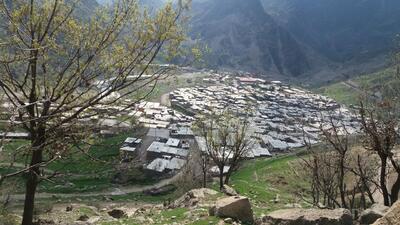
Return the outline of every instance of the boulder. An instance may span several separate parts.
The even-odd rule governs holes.
[[[249,199],[245,197],[237,196],[231,196],[233,197],[229,197],[217,200],[216,205],[210,209],[210,214],[222,218],[230,218],[241,221],[246,223],[250,223],[252,224],[254,222],[253,213]]]
[[[206,197],[207,196],[216,195],[218,192],[214,190],[206,188],[202,188],[198,189],[194,189],[188,192],[187,195],[188,195],[192,198],[196,198],[201,199]]]
[[[126,217],[127,217],[127,216],[126,212],[122,209],[118,208],[119,209],[112,209],[112,210],[108,212],[108,216],[109,215],[114,218],[119,219]]]
[[[102,217],[97,216],[95,217],[90,218],[87,222],[90,224],[97,224],[98,222],[101,218]]]
[[[89,220],[89,216],[85,215],[81,215],[78,219],[78,221],[88,221]]]
[[[385,214],[384,216],[373,223],[373,225],[400,225],[400,201],[397,201]]]
[[[204,199],[209,196],[216,195],[218,192],[214,190],[205,188],[200,188],[202,189],[194,189],[190,191],[185,194],[180,198],[175,201],[170,207],[174,208],[179,207],[191,207],[195,206],[203,199]]]
[[[275,211],[269,214],[262,219],[263,224],[274,225],[352,225],[353,223],[352,216],[350,211],[346,209],[337,209],[333,210],[325,209],[286,209],[282,210]]]
[[[384,216],[384,214],[388,211],[389,207],[379,204],[375,204],[370,207],[370,208],[363,211],[360,216],[360,224],[371,224],[373,223],[380,218]]]
[[[238,194],[233,188],[225,184],[224,186],[223,184],[223,187],[222,192],[229,196],[237,196]]]
[[[69,212],[73,210],[73,205],[70,205],[66,207],[66,212]]]

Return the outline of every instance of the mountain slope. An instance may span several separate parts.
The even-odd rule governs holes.
[[[385,68],[370,74],[366,74],[351,79],[321,87],[315,90],[319,93],[330,97],[341,103],[349,105],[352,104],[359,104],[359,97],[367,93],[376,97],[383,97],[388,96],[392,97],[396,95],[394,95],[393,90],[398,90],[398,87],[400,87],[400,79],[396,72],[396,67],[392,67]]]
[[[335,62],[344,62],[349,60],[370,58],[382,53],[386,53],[391,48],[393,41],[395,35],[400,32],[400,1],[396,0],[329,0],[261,0],[267,13],[268,13],[298,39]]]
[[[259,0],[220,0],[218,1],[195,2],[193,8],[194,14],[192,24],[192,33],[194,37],[199,36],[201,40],[208,44],[212,51],[208,61],[213,67],[219,67],[232,68],[240,70],[259,72],[268,71],[276,75],[283,74],[287,74],[291,76],[297,76],[309,70],[311,66],[303,46],[294,39],[292,35],[274,21],[264,10]]]
[[[195,0],[193,6],[192,36],[200,39],[214,51],[207,59],[210,65],[216,68],[229,68],[243,70],[276,77],[312,82],[329,82],[364,72],[368,72],[383,67],[386,63],[385,58],[392,47],[395,34],[400,33],[400,1],[396,0],[303,0]]]

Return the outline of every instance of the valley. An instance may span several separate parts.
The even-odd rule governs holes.
[[[398,37],[400,33],[400,2],[396,0],[197,0],[111,0],[65,1],[51,0],[13,1],[5,0],[0,6],[0,225],[224,225],[228,224],[241,225],[397,225],[400,220],[400,73]]]
[[[233,110],[244,110],[236,112],[238,116],[244,116],[250,109],[251,132],[257,146],[247,153],[246,160],[232,176],[231,184],[240,194],[249,198],[256,215],[260,216],[292,204],[310,207],[308,203],[300,198],[295,190],[307,186],[306,182],[297,182],[293,171],[299,160],[296,155],[301,155],[306,149],[304,142],[306,140],[317,148],[319,141],[319,112],[335,110],[344,112],[338,120],[346,120],[347,126],[353,126],[355,117],[343,107],[333,100],[278,81],[271,81],[227,73],[221,74],[205,70],[192,72],[178,72],[161,80],[152,95],[145,101],[140,102],[129,108],[123,107],[131,104],[131,99],[120,103],[118,107],[99,106],[96,110],[108,110],[103,119],[91,120],[91,126],[86,120],[81,121],[98,131],[88,151],[82,155],[79,148],[75,149],[76,153],[60,162],[51,163],[44,173],[50,175],[56,173],[50,181],[44,181],[38,186],[37,201],[39,205],[48,205],[55,201],[54,210],[62,210],[71,203],[80,205],[77,213],[70,220],[82,213],[86,214],[86,207],[97,207],[96,212],[101,204],[104,208],[127,207],[157,207],[161,204],[178,198],[192,188],[200,187],[201,173],[196,156],[199,152],[207,153],[204,138],[192,133],[194,119],[198,116],[229,107]],[[6,173],[23,166],[22,159],[18,164],[8,165],[15,148],[20,148],[29,143],[22,140],[9,140],[1,154],[2,158],[2,171]],[[12,190],[5,189],[14,210],[18,211],[24,198],[23,178],[7,180],[5,184],[15,186]],[[185,216],[179,214],[180,221],[184,224],[214,224],[218,219],[200,214],[197,222],[190,223]],[[112,218],[101,213],[93,213],[98,224],[114,224]],[[173,169],[158,163],[165,162],[171,163],[171,159],[176,159],[184,163]],[[217,190],[215,174],[210,167],[209,187]],[[154,221],[157,225],[160,218],[145,214],[145,218]],[[161,97],[168,100],[171,108],[160,104]],[[189,185],[184,182],[192,176],[197,181]],[[127,219],[128,224],[139,222],[135,219]],[[40,218],[54,217],[51,212]],[[133,144],[130,139],[139,140],[139,145]],[[168,221],[170,216],[164,216],[161,221]],[[172,147],[172,141],[177,141],[177,145]],[[153,153],[154,149],[157,144],[157,154]],[[304,131],[309,136],[304,140]],[[187,143],[189,147],[184,147],[182,143]],[[184,132],[183,136],[179,136],[179,132]],[[188,170],[193,174],[187,175]]]

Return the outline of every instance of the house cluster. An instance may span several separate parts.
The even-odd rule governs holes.
[[[350,111],[340,105],[333,100],[324,96],[318,95],[302,89],[286,85],[278,81],[266,81],[261,79],[249,77],[235,77],[227,75],[217,75],[207,79],[214,85],[206,87],[199,86],[190,88],[181,88],[170,93],[170,97],[172,106],[181,110],[192,116],[206,115],[216,111],[230,109],[239,116],[246,116],[252,125],[250,132],[253,137],[258,140],[257,147],[249,153],[249,157],[257,157],[266,156],[295,148],[303,147],[306,141],[313,144],[319,142],[320,137],[321,127],[328,127],[331,120],[335,123],[341,123],[347,128],[347,132],[351,133],[355,132],[359,129],[358,118],[353,115]]]
[[[140,150],[144,154],[146,163],[145,168],[149,173],[158,175],[163,174],[173,174],[180,170],[186,163],[189,155],[190,148],[194,141],[194,135],[188,124],[180,123],[174,123],[165,128],[150,128],[145,138],[149,144],[145,144],[143,140],[138,138],[127,138],[121,147],[120,150],[122,156],[126,161],[137,157]]]
[[[184,123],[192,121],[192,117],[183,114],[164,106],[157,102],[152,102],[142,101],[134,105],[130,100],[126,100],[118,106],[115,105],[99,106],[94,110],[99,111],[100,109],[103,119],[98,119],[98,126],[101,134],[110,134],[110,135],[123,131],[132,127],[131,123],[138,123],[149,128],[168,128],[171,123]]]

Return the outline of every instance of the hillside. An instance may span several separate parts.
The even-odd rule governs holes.
[[[191,10],[191,20],[189,26],[189,33],[192,39],[197,39],[211,49],[211,53],[204,56],[207,68],[250,72],[265,78],[278,79],[290,82],[312,84],[325,84],[344,80],[350,77],[369,73],[385,67],[387,55],[393,47],[393,42],[396,34],[400,33],[400,2],[396,0],[339,0],[335,1],[323,0],[317,2],[310,0],[211,0],[193,0]],[[163,4],[164,0],[141,0],[140,3],[154,9]],[[113,2],[109,0],[97,0],[102,4]],[[92,3],[85,1],[85,5]]]
[[[40,204],[37,210],[39,218],[45,221],[55,221],[56,224],[64,225],[77,223],[87,215],[87,224],[115,225],[120,224],[190,224],[194,225],[221,224],[222,219],[208,215],[208,208],[213,205],[217,199],[227,197],[223,194],[216,191],[210,190],[208,194],[197,202],[193,201],[194,205],[186,205],[193,199],[180,198],[183,193],[166,193],[155,196],[144,195],[140,192],[127,195],[111,195],[87,196],[83,193],[74,192],[74,197],[64,197],[59,193],[54,193],[51,198],[43,198],[37,199]],[[298,182],[294,182],[295,177],[292,172],[290,165],[294,165],[297,159],[296,156],[283,156],[272,159],[261,159],[250,162],[246,162],[241,170],[237,171],[232,178],[232,186],[241,195],[249,198],[255,216],[259,217],[275,210],[283,208],[289,208],[300,205],[306,207],[310,207],[307,203],[295,197],[295,189],[304,188],[305,183]],[[120,209],[126,212],[126,215],[115,219],[107,213],[113,209]],[[9,214],[18,214],[20,209],[19,207],[14,207]],[[162,207],[168,200],[173,204]],[[216,186],[213,184],[210,188],[217,190]],[[19,221],[18,216],[11,220]],[[53,201],[57,198],[57,204]],[[0,223],[2,218],[0,213]],[[279,197],[279,201],[275,200]]]
[[[198,34],[203,41],[210,47],[212,52],[207,59],[211,67],[218,68],[218,67],[227,68],[245,71],[269,71],[272,75],[289,74],[293,76],[297,76],[311,69],[311,63],[307,56],[304,48],[295,39],[292,35],[274,21],[274,19],[265,12],[259,0],[250,0],[246,1],[236,0],[222,0],[220,1],[211,1],[194,4],[193,8],[194,14],[192,23],[193,29],[193,33]]]
[[[341,103],[348,105],[353,104],[358,104],[359,98],[362,94],[366,92],[370,94],[378,97],[384,95],[391,95],[389,86],[395,87],[400,85],[398,78],[396,76],[396,68],[392,67],[389,67],[370,74],[365,74],[346,81],[336,83],[318,88],[316,92],[330,97],[336,100]]]

